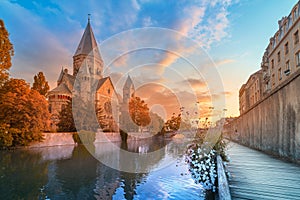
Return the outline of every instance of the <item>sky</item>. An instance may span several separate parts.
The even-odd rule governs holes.
[[[261,59],[270,37],[274,35],[278,28],[278,20],[288,15],[297,0],[192,0],[170,1],[151,0],[101,1],[92,0],[86,1],[62,1],[1,0],[0,5],[0,18],[4,20],[6,28],[10,34],[10,39],[14,46],[15,54],[13,58],[13,65],[10,71],[11,77],[22,78],[32,84],[34,74],[43,71],[52,89],[56,86],[56,81],[62,67],[66,67],[72,72],[72,59],[87,23],[87,15],[91,13],[91,24],[105,64],[105,74],[111,76],[119,93],[128,74],[132,77],[137,89],[137,93],[155,110],[166,117],[178,107],[187,105],[191,106],[189,111],[194,112],[192,104],[205,115],[213,110],[209,107],[214,107],[215,115],[220,115],[226,108],[226,116],[239,116],[238,90],[247,80],[251,74],[260,69]]]

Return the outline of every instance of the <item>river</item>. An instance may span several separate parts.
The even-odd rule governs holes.
[[[181,141],[172,141],[167,142],[148,140],[142,141],[130,141],[126,144],[118,143],[109,144],[105,143],[96,143],[90,148],[86,148],[82,145],[74,146],[75,145],[13,150],[9,151],[0,151],[0,199],[113,199],[125,199],[129,200],[134,199],[204,199],[203,190],[200,185],[195,183],[190,174],[186,164],[184,155],[186,150],[187,142]],[[142,162],[136,157],[125,157],[122,152],[130,152],[139,157],[144,156],[146,161]]]

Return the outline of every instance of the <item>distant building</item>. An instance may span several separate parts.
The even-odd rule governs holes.
[[[246,84],[245,85],[244,83],[239,92],[239,100],[240,114],[242,114],[248,110],[259,101],[261,100],[262,96],[262,87],[263,83],[262,76],[262,70],[259,70],[250,76]]]
[[[261,66],[260,70],[251,75],[246,84],[242,86],[239,92],[239,106],[240,114],[247,112],[250,108],[267,95],[273,91],[282,84],[286,80],[290,78],[295,72],[300,70],[300,43],[299,38],[300,30],[300,1],[298,1],[288,16],[283,18],[278,21],[279,28],[273,37],[270,38],[270,41],[266,49],[262,58]]]
[[[110,120],[119,120],[117,119],[113,119],[113,114],[112,107],[119,109],[119,96],[116,92],[110,77],[103,77],[103,63],[93,31],[89,19],[88,23],[75,53],[73,57],[73,74],[69,74],[67,69],[62,69],[57,82],[57,87],[48,92],[49,110],[51,114],[52,129],[56,129],[56,125],[59,121],[59,113],[73,96],[78,96],[86,102],[91,100],[95,101],[96,108],[102,108],[104,117]],[[123,96],[125,97],[121,106],[125,106],[124,103],[129,101],[130,96],[135,92],[131,78],[129,76],[124,86],[124,92]]]
[[[130,99],[131,98],[135,96],[135,90],[133,82],[130,76],[128,76],[123,88],[123,100],[121,108],[122,110],[120,111],[124,112],[128,112],[128,107]]]

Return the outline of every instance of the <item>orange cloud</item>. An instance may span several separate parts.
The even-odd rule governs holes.
[[[145,100],[149,107],[156,106],[156,111],[158,107],[162,109],[161,113],[165,113],[166,117],[169,118],[171,117],[173,113],[178,114],[180,113],[180,107],[184,107],[186,112],[201,114],[202,116],[206,115],[209,111],[209,107],[211,106],[213,97],[208,92],[204,91],[203,92],[197,91],[184,91],[180,91],[168,88],[158,83],[150,83],[142,86],[136,89],[136,96],[138,96]],[[198,84],[201,83],[194,81]]]
[[[169,66],[170,65],[174,62],[180,57],[174,53],[170,52],[165,52],[165,56],[164,57],[159,63],[161,65],[165,67]]]

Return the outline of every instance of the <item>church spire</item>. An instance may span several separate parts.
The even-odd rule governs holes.
[[[123,88],[125,89],[129,89],[133,88],[134,89],[133,81],[132,80],[130,76],[128,74],[128,76]]]
[[[96,57],[101,58],[98,48],[98,47],[92,28],[90,22],[90,13],[88,16],[88,22],[83,35],[78,46],[74,56],[82,54],[87,55],[91,54]]]
[[[98,78],[102,78],[103,63],[94,34],[91,26],[90,19],[90,14],[88,14],[88,22],[77,49],[73,57],[73,75],[76,76],[81,66],[84,65],[84,60],[88,58],[88,65],[90,66],[91,70],[91,75],[96,77]]]
[[[133,82],[130,76],[128,75],[127,79],[123,87],[123,102],[124,104],[128,104],[129,101],[131,97],[134,97],[135,90]]]

